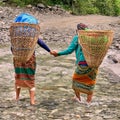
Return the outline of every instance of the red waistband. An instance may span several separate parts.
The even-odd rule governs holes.
[[[77,64],[87,64],[87,62],[85,61],[81,61]]]

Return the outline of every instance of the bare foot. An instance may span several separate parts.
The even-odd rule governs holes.
[[[17,103],[19,100],[19,98],[14,99],[16,100]]]
[[[79,103],[83,103],[81,100],[81,98],[79,98],[75,96],[74,95],[73,100],[78,102]]]
[[[35,105],[35,102],[30,102],[30,105]]]
[[[36,100],[31,102],[30,103],[31,106],[36,106],[38,102]]]

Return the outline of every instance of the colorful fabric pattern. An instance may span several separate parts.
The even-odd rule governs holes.
[[[75,71],[73,75],[73,81],[72,88],[76,91],[77,91],[88,94],[93,94],[94,86],[95,88],[96,81],[97,71],[99,70],[92,68],[87,67],[89,66],[82,65],[78,65],[75,70]]]
[[[34,54],[30,59],[30,60],[25,63],[22,63],[16,60],[14,59],[16,58],[13,58],[15,73],[15,84],[20,87],[26,87],[31,89],[31,88],[35,87],[35,82],[34,84],[35,79],[35,75],[36,65],[36,59]]]

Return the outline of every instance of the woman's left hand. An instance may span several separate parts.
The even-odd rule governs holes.
[[[50,51],[50,54],[53,55],[55,56],[53,57],[57,57],[58,55],[59,54],[55,51]]]

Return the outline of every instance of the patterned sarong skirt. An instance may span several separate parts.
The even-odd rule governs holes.
[[[98,69],[93,68],[89,68],[88,66],[77,65],[77,66],[74,73],[72,78],[73,80],[72,87],[74,91],[87,94],[89,95],[94,93],[93,92],[96,82],[96,78]]]
[[[18,87],[22,87],[29,88],[30,89],[35,87],[35,77],[36,63],[36,59],[34,54],[26,63],[22,63],[19,61],[18,61],[14,58],[13,57],[13,61],[15,72],[15,85]]]

